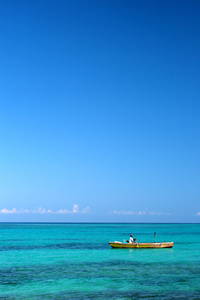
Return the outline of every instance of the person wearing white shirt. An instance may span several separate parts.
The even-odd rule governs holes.
[[[129,240],[129,243],[133,243],[133,238],[131,233]]]

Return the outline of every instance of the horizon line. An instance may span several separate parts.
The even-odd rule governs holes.
[[[200,224],[200,222],[47,222],[39,221],[41,222],[34,221],[36,222],[32,221],[28,222],[24,221],[20,222],[10,221],[0,221],[0,224]]]

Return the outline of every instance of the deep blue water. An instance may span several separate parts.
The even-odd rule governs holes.
[[[36,224],[0,223],[0,299],[148,299],[200,299],[200,224]],[[108,241],[121,241],[128,238],[131,233],[137,238],[138,242],[154,242],[154,232],[157,232],[157,242],[173,241],[175,246],[171,249],[113,249],[109,246]]]

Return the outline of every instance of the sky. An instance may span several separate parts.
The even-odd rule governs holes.
[[[195,222],[200,223],[200,61],[200,1],[191,0],[139,0],[83,0],[17,0],[2,0],[0,6],[0,207],[0,222]]]

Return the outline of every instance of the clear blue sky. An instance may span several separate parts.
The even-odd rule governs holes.
[[[48,221],[75,222],[79,221],[142,222],[200,222],[200,45],[200,1],[129,0],[121,1],[96,0],[74,1],[64,0],[2,0],[0,10],[0,57],[1,61],[0,112],[0,221]]]

